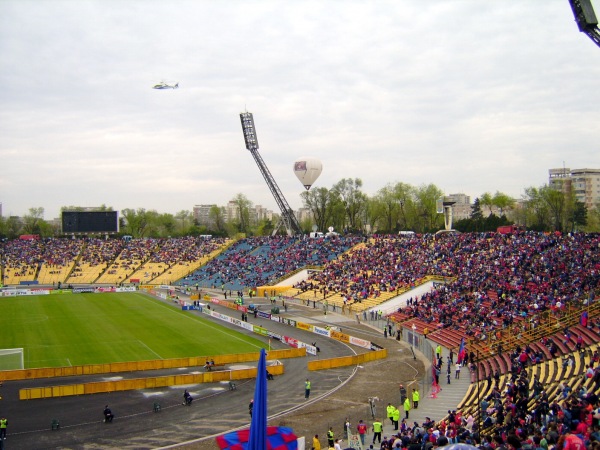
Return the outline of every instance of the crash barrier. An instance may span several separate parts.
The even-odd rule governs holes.
[[[258,361],[260,353],[255,351],[250,353],[204,356],[169,359],[125,362],[52,368],[25,369],[5,371],[0,371],[0,381],[6,381],[73,376],[92,375],[110,373],[129,372],[187,367],[204,366],[207,361],[214,361],[215,366],[219,366],[243,362]],[[306,356],[306,348],[290,348],[279,350],[270,350],[267,354],[267,360],[275,360],[293,358]]]
[[[321,327],[311,324],[300,322],[290,318],[281,317],[277,314],[269,313],[255,309],[251,311],[249,306],[240,305],[233,302],[215,298],[209,298],[210,304],[217,304],[231,309],[235,309],[244,313],[252,313],[256,317],[277,322],[315,334],[314,338],[321,337],[334,339],[345,343],[372,350],[380,350],[382,347],[370,341],[346,334],[341,332],[341,328],[334,326],[329,326]],[[218,312],[213,309],[209,309],[209,305],[201,311],[214,318],[245,329],[264,336],[275,339],[293,348],[300,348],[305,347],[308,354],[316,356],[317,352],[316,345],[308,344],[291,337],[274,332],[266,328],[246,322]]]
[[[357,365],[376,360],[385,359],[387,356],[387,349],[383,349],[374,351],[357,355],[310,361],[308,364],[308,370],[312,371],[329,369],[348,366]]]
[[[129,379],[125,380],[94,382],[69,385],[26,388],[19,390],[19,400],[25,400],[105,393],[130,390],[151,389],[172,386],[203,383],[228,382],[236,380],[256,378],[258,369],[254,367],[245,369],[174,375],[154,377]],[[268,371],[272,375],[284,375],[284,364],[266,366]]]

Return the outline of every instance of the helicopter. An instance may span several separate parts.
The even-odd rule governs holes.
[[[166,89],[175,89],[179,88],[178,83],[173,84],[169,84],[165,82],[161,82],[153,86],[153,89],[161,89],[159,90]]]

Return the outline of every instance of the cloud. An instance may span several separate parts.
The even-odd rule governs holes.
[[[255,203],[276,210],[276,204],[242,138],[239,113],[246,109],[254,113],[261,155],[293,209],[300,207],[302,188],[292,173],[292,161],[305,154],[321,158],[325,170],[316,185],[330,187],[343,178],[361,178],[368,195],[397,180],[416,185],[434,183],[447,193],[463,192],[473,197],[498,190],[518,197],[526,186],[545,184],[549,167],[599,167],[597,108],[599,101],[597,47],[578,31],[566,2],[547,2],[542,9],[536,1],[512,3],[467,0],[418,4],[407,0],[374,2],[179,1],[172,4],[139,1],[101,2],[6,0],[0,3],[0,111],[0,199],[5,213],[23,214],[32,206],[44,206],[47,218],[56,216],[61,205],[91,206],[104,203],[118,209],[138,207],[173,213],[203,203],[225,204],[240,191]],[[157,91],[150,87],[158,81],[180,82],[179,90]]]

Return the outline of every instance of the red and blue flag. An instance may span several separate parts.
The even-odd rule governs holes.
[[[266,450],[298,450],[297,437],[289,427],[280,427],[272,426],[267,428],[266,433]],[[220,449],[227,450],[251,450],[249,443],[250,429],[245,429],[225,434],[217,437],[216,441]]]

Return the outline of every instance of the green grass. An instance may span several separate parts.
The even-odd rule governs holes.
[[[15,297],[0,298],[0,348],[24,348],[24,368],[53,367],[172,358],[206,355],[253,352],[266,346],[260,341],[228,329],[189,312],[139,293],[106,293]]]

